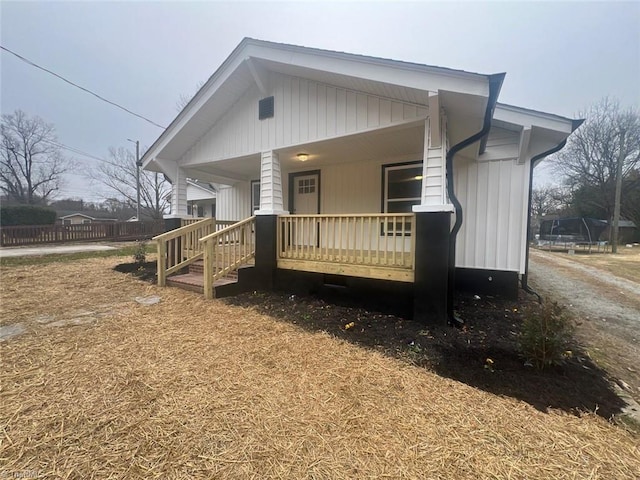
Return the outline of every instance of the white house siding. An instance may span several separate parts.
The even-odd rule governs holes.
[[[526,218],[529,162],[522,165],[517,164],[515,159],[498,161],[475,161],[460,159],[456,161],[455,180],[455,192],[463,207],[464,221],[457,240],[456,257],[456,266],[460,267],[514,271],[524,274],[524,253],[526,245]]]
[[[382,212],[382,165],[400,163],[414,160],[421,161],[422,152],[413,156],[391,159],[378,159],[365,162],[355,162],[339,163],[320,167],[320,214],[373,214]],[[288,208],[289,190],[288,180],[289,174],[313,170],[308,168],[283,172],[283,178],[285,202],[285,209]],[[379,234],[380,228],[376,225],[370,233],[365,227],[365,237],[371,236],[373,245],[377,244],[377,237],[384,244],[385,238]],[[404,240],[406,251],[410,246],[410,238],[401,239],[401,237],[394,238],[388,237],[389,249],[392,241],[399,242]],[[346,237],[346,230],[342,235],[344,243]],[[356,232],[357,240],[360,241],[360,233]],[[333,247],[333,243],[329,242],[329,248]]]
[[[212,128],[181,158],[180,165],[192,165],[245,155],[309,142],[337,137],[425,118],[428,114],[428,108],[344,89],[304,79],[270,72],[268,76],[269,94],[274,96],[274,118],[258,120],[258,102],[262,97],[257,87],[253,85]]]
[[[518,157],[519,153],[520,133],[515,131],[493,126],[491,129],[487,139],[486,150],[484,154],[480,156],[480,160],[486,160],[509,159]]]
[[[238,221],[247,218],[252,215],[251,206],[251,197],[250,182],[239,182],[233,186],[220,188],[217,194],[216,205],[216,219],[228,221],[233,220]]]

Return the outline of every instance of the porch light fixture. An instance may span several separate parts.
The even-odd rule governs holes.
[[[302,162],[304,162],[308,160],[309,156],[308,154],[304,153],[298,153],[297,155],[297,159]]]

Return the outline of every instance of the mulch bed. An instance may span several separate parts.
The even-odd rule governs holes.
[[[362,346],[384,351],[388,355],[401,358],[445,376],[498,395],[505,395],[523,400],[542,411],[552,408],[574,413],[594,412],[608,419],[619,412],[625,404],[612,389],[608,374],[593,363],[585,352],[576,346],[573,357],[563,365],[541,372],[526,365],[518,350],[518,336],[522,319],[522,305],[535,301],[523,293],[518,302],[489,297],[477,299],[472,295],[461,295],[457,302],[458,315],[466,322],[464,328],[432,327],[397,316],[367,310],[366,305],[358,305],[343,298],[339,304],[334,303],[335,298],[324,298],[320,296],[292,296],[285,293],[253,292],[225,299],[229,304],[255,308],[259,312],[298,325],[307,330],[325,331],[337,337]]]
[[[308,331],[323,331],[354,344],[377,350],[450,378],[498,395],[504,395],[520,399],[542,411],[552,408],[572,413],[594,412],[608,420],[620,413],[625,403],[612,389],[612,379],[608,373],[593,363],[585,349],[578,345],[573,348],[573,355],[565,364],[541,372],[526,364],[519,352],[518,337],[522,321],[522,308],[536,302],[535,298],[521,291],[518,302],[490,296],[479,297],[471,294],[459,294],[456,303],[456,313],[466,322],[462,328],[429,326],[400,316],[369,309],[366,300],[351,298],[346,292],[329,290],[320,294],[309,296],[292,295],[286,292],[260,292],[246,293],[222,299],[230,305],[250,307],[259,312],[296,325]],[[114,270],[132,274],[143,280],[155,282],[155,261],[141,265],[133,263],[117,265]]]

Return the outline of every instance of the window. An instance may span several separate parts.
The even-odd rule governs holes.
[[[298,182],[298,194],[302,194],[315,193],[315,185],[316,179],[314,178],[308,178],[306,179],[300,179]]]
[[[383,213],[410,213],[413,205],[420,204],[421,199],[422,177],[422,162],[408,164],[383,166]]]
[[[71,225],[72,223],[73,222],[69,219],[63,219],[63,225]]]
[[[420,204],[421,200],[422,176],[422,162],[414,162],[409,164],[383,165],[383,213],[411,213],[413,205]],[[392,222],[386,222],[386,231],[390,234],[394,231],[403,231],[408,232],[410,227],[407,221],[403,226],[401,222],[397,222],[394,226]]]
[[[82,222],[82,224],[90,224],[93,222],[89,219],[83,219]]]
[[[251,211],[253,215],[256,210],[260,209],[260,180],[256,180],[251,182],[251,201],[252,209]]]

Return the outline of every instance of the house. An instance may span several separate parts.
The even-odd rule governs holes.
[[[86,212],[73,212],[62,215],[59,214],[58,223],[65,225],[92,224],[90,223],[118,222],[118,220],[112,217],[112,215],[106,212],[92,211],[90,215]]]
[[[561,148],[581,121],[496,102],[506,74],[485,74],[269,42],[245,38],[141,158],[145,169],[163,173],[172,180],[173,227],[180,227],[180,217],[187,216],[187,177],[220,185],[216,198],[216,221],[244,221],[221,231],[207,223],[191,224],[160,236],[159,282],[163,284],[166,276],[204,258],[204,294],[216,295],[216,280],[252,260],[256,264],[239,272],[256,289],[308,283],[337,283],[392,290],[399,286],[412,297],[415,318],[438,323],[452,319],[455,287],[517,296],[518,282],[527,283],[528,220],[533,168],[538,161]]]
[[[200,218],[207,217],[215,217],[216,211],[216,188],[211,183],[203,182],[193,179],[187,179],[187,187],[186,191],[187,197],[187,215],[191,217],[196,217]]]

